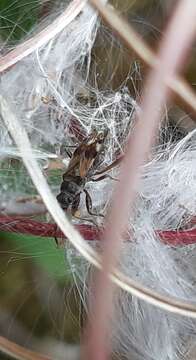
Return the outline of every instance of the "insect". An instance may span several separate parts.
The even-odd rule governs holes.
[[[121,161],[121,157],[117,159],[104,169],[100,171],[95,171],[101,162],[100,155],[105,149],[105,140],[107,136],[108,132],[101,132],[93,131],[90,135],[86,137],[82,143],[78,146],[70,157],[70,161],[68,167],[66,171],[63,175],[63,180],[60,188],[60,192],[57,196],[57,199],[63,210],[71,209],[71,215],[77,217],[76,214],[78,210],[80,202],[80,197],[82,192],[86,193],[85,194],[85,201],[87,210],[90,215],[97,216],[104,216],[101,214],[97,214],[93,212],[92,207],[92,200],[90,195],[85,187],[88,181],[100,181],[108,177],[113,179],[109,174],[105,174],[105,172],[111,169]],[[96,175],[99,175],[96,179]]]

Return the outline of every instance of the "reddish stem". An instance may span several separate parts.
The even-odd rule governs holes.
[[[9,232],[25,234],[33,235],[43,237],[55,237],[64,238],[64,234],[58,229],[56,229],[56,224],[40,222],[25,218],[17,216],[18,217],[13,217],[2,215],[0,217],[0,230]],[[163,242],[175,246],[184,245],[188,245],[196,243],[196,228],[191,230],[171,231],[156,231],[156,233]],[[81,234],[85,240],[89,241],[96,240],[100,240],[103,230],[98,230],[95,226],[84,224],[85,225],[80,224],[75,226]]]

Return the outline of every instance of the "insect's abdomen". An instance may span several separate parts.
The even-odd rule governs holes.
[[[64,180],[63,181],[61,185],[61,190],[60,194],[57,195],[57,200],[60,204],[62,208],[62,209],[66,210],[72,203],[77,194],[81,192],[83,189],[84,184],[84,180],[79,177],[75,177],[74,179]]]
[[[58,194],[56,198],[57,198],[57,200],[59,203],[62,209],[66,210],[72,202],[73,200],[69,195],[68,193],[62,192]]]
[[[78,184],[74,181],[64,180],[61,185],[61,189],[60,187],[61,192],[65,192],[73,195],[76,195],[81,188],[80,184]]]

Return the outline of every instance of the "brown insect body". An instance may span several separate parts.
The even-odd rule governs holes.
[[[99,156],[104,148],[104,143],[107,133],[98,133],[95,131],[85,139],[76,149],[71,157],[69,165],[67,170],[63,175],[63,181],[61,185],[60,192],[57,196],[57,199],[61,206],[65,210],[71,208],[72,215],[74,215],[78,209],[80,201],[80,194],[84,191],[86,198],[86,206],[89,214],[94,215],[98,215],[92,213],[92,203],[91,198],[89,194],[85,188],[86,183],[89,181],[97,181],[100,179],[93,179],[93,176],[96,175],[95,170],[99,161]],[[103,179],[102,175],[100,180]]]

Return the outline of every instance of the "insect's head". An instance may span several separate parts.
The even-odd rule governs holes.
[[[102,143],[104,142],[107,136],[109,131],[107,130],[109,129],[105,129],[104,131],[98,133],[97,136],[97,142]]]
[[[108,130],[106,130],[104,131],[98,132],[95,139],[95,147],[97,152],[99,152],[103,149],[105,140],[107,136],[108,132]]]
[[[103,131],[98,132],[95,128],[87,138],[86,143],[88,145],[93,145],[93,146],[97,145],[96,148],[98,145],[98,148],[102,148],[103,145],[106,137],[107,137],[108,131],[108,129]]]

